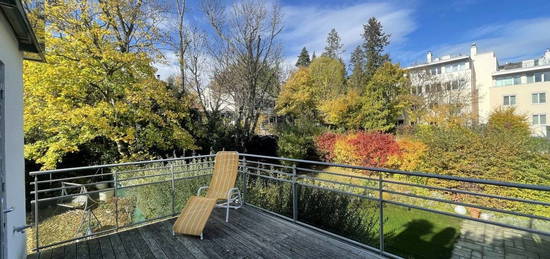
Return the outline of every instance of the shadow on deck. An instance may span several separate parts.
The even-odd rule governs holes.
[[[204,241],[197,237],[179,235],[173,236],[171,229],[175,219],[171,219],[101,237],[42,251],[38,254],[32,254],[27,258],[175,258],[371,258],[379,256],[364,249],[288,221],[268,214],[250,207],[244,207],[238,210],[231,210],[229,224],[224,221],[224,209],[215,209],[204,232]]]

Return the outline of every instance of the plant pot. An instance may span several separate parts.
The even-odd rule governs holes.
[[[106,189],[109,187],[108,183],[98,183],[96,185],[95,183],[95,187],[99,190]]]
[[[114,190],[108,190],[110,191],[100,192],[99,195],[99,200],[103,202],[110,202],[112,199],[114,195]]]
[[[477,208],[468,208],[469,212],[471,217],[475,218],[479,218],[481,213],[481,210]]]

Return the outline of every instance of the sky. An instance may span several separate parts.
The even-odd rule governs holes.
[[[494,51],[500,63],[539,57],[550,47],[550,0],[439,0],[413,0],[405,1],[399,0],[381,1],[337,0],[280,0],[284,22],[284,28],[280,39],[283,46],[283,57],[286,63],[294,64],[302,47],[306,47],[310,53],[315,51],[317,55],[321,54],[325,45],[326,35],[334,27],[341,37],[344,48],[343,58],[347,61],[354,48],[362,42],[363,25],[373,16],[380,20],[385,31],[391,35],[391,43],[386,49],[393,61],[405,66],[423,62],[427,51],[432,51],[434,56],[468,54],[470,45],[475,42],[478,47],[478,52]],[[201,20],[195,1],[191,1],[189,19],[200,24]],[[175,70],[168,56],[168,63],[159,67],[159,72],[163,78],[168,74]]]

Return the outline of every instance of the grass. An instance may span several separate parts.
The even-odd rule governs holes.
[[[409,209],[394,205],[388,205],[383,209],[387,220],[384,225],[385,242],[385,250],[406,258],[450,258],[454,245],[460,234],[460,226],[462,220],[447,216],[414,209]]]
[[[387,204],[384,208],[384,215],[386,220],[384,224],[385,250],[400,256],[407,258],[450,258],[454,245],[460,234],[461,219],[415,209],[410,209],[395,205]],[[320,179],[343,182],[356,185],[369,185],[377,187],[377,183],[372,181],[357,178],[320,173],[315,176]],[[322,171],[349,175],[352,176],[366,176],[348,169],[335,167],[327,167]],[[401,198],[393,195],[385,194],[384,198],[390,200]],[[397,186],[386,186],[392,188],[400,188]],[[360,191],[359,187],[351,191]],[[428,204],[415,204],[421,206],[425,206]],[[415,201],[406,201],[407,204]],[[410,189],[407,191],[418,191]],[[406,190],[396,190],[401,192]]]

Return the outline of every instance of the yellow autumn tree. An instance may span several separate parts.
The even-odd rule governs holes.
[[[106,161],[150,158],[171,150],[194,148],[193,139],[181,124],[187,116],[187,101],[179,98],[167,85],[155,78],[155,69],[150,65],[158,53],[153,44],[161,35],[158,29],[151,25],[150,15],[154,14],[147,1],[124,1],[120,0],[91,2],[87,1],[68,0],[64,1],[46,2],[46,58],[49,63],[37,63],[29,62],[24,64],[25,94],[25,123],[24,128],[26,136],[25,156],[43,165],[43,169],[55,168],[67,153],[77,152],[84,146],[99,152],[108,152],[100,149],[107,146],[117,151],[115,156],[106,158]]]

